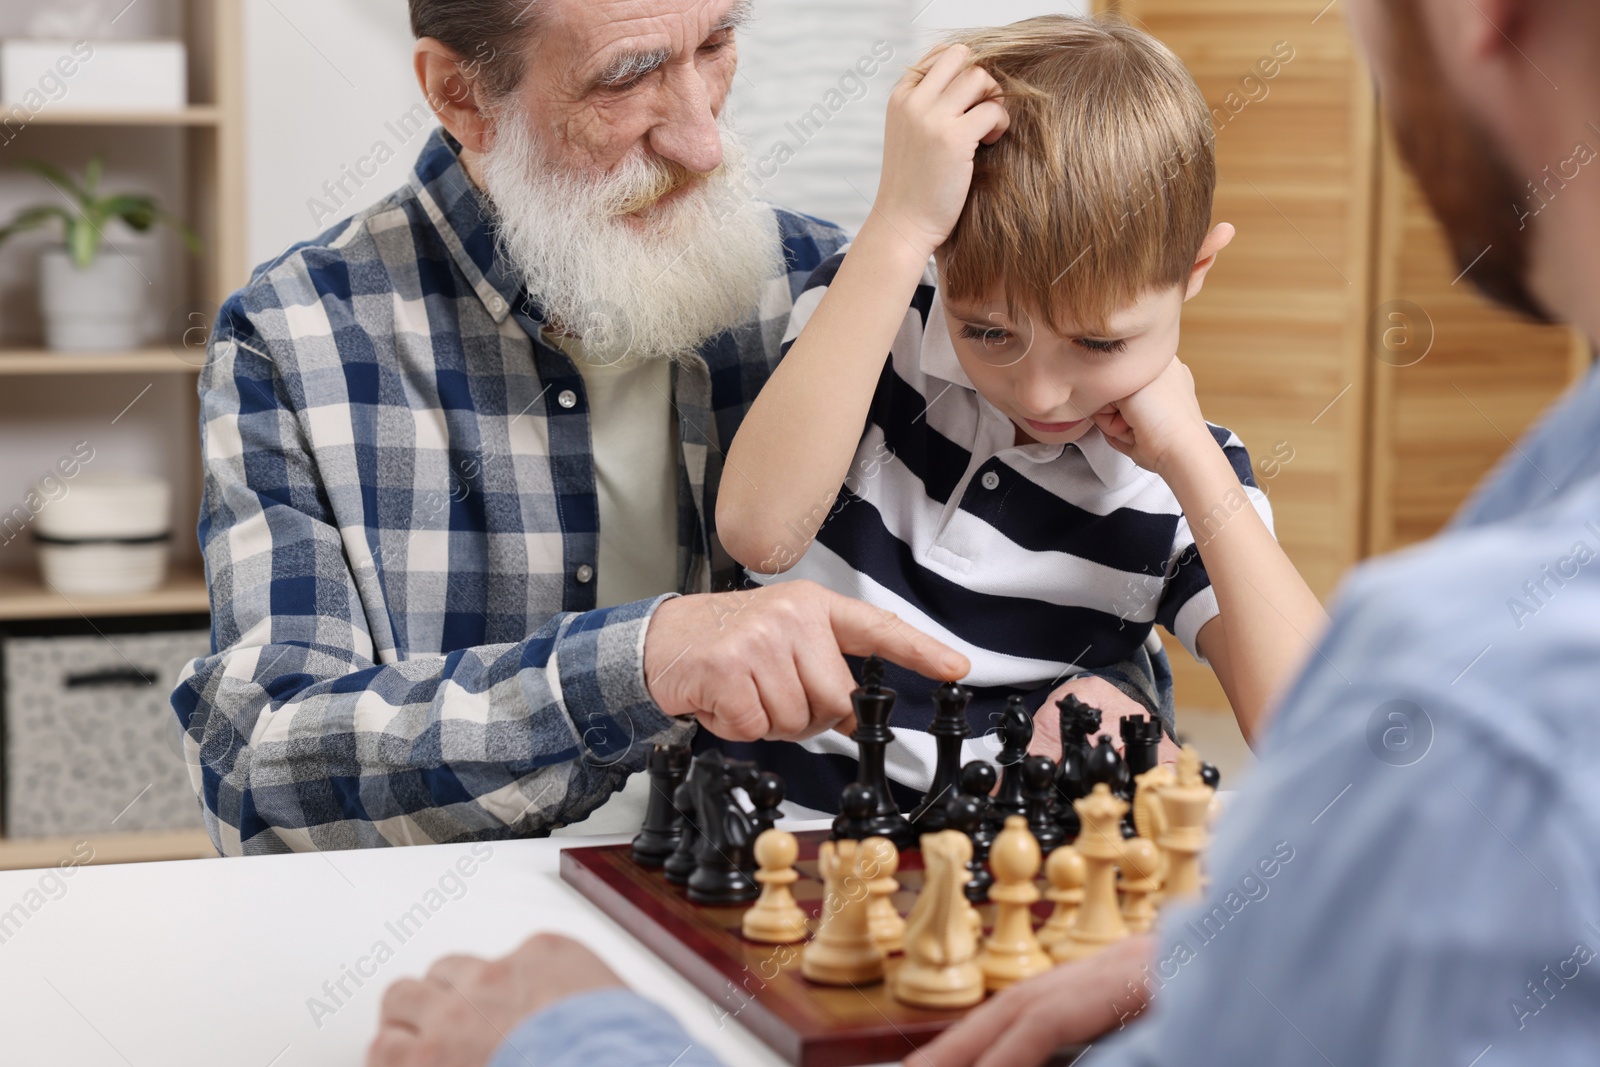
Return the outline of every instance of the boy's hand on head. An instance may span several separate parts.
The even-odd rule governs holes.
[[[1094,413],[1091,417],[1113,448],[1132,459],[1142,467],[1170,480],[1169,474],[1173,467],[1200,453],[1198,449],[1215,444],[1198,405],[1192,372],[1175,356],[1153,381],[1129,396]]]
[[[974,156],[980,143],[995,143],[1010,123],[1001,101],[991,98],[999,84],[982,68],[969,65],[971,52],[965,45],[953,45],[938,53],[924,75],[910,70],[892,91],[887,110],[883,169],[874,210],[925,259],[947,240],[965,204],[971,182]]]

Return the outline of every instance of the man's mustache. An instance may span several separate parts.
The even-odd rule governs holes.
[[[619,195],[605,207],[607,215],[614,217],[627,215],[648,208],[664,197],[693,182],[713,179],[723,171],[722,165],[710,172],[696,172],[674,161],[666,160],[652,160],[645,178],[636,187],[619,191]]]

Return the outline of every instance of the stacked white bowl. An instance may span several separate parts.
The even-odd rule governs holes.
[[[69,482],[66,494],[50,501],[35,517],[34,528],[41,573],[48,584],[64,595],[116,595],[148,592],[165,580],[171,537],[170,518],[171,484],[163,478],[112,472],[83,473]],[[43,484],[34,487],[41,497],[49,499]]]

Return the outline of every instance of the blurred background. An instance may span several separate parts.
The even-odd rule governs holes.
[[[47,864],[89,840],[96,862],[208,854],[166,700],[179,664],[208,650],[205,585],[194,533],[199,489],[195,380],[215,307],[260,264],[400,186],[433,123],[413,79],[406,3],[389,0],[0,0],[0,222],[17,221],[0,239],[0,615],[4,730],[1,868]],[[1588,363],[1590,352],[1568,332],[1526,325],[1487,308],[1452,261],[1392,150],[1335,0],[1129,0],[1109,6],[1164,40],[1187,62],[1214,111],[1220,174],[1214,219],[1234,223],[1239,234],[1186,314],[1182,354],[1196,374],[1206,415],[1243,437],[1274,507],[1279,539],[1325,601],[1353,563],[1433,535],[1500,454]],[[876,190],[884,102],[898,75],[945,29],[1090,9],[1090,4],[1005,0],[756,0],[731,104],[754,160],[783,161],[764,170],[763,197],[856,228]],[[1216,682],[1174,644],[1180,724],[1235,784],[1250,762]],[[853,73],[860,57],[893,55],[871,79]]]

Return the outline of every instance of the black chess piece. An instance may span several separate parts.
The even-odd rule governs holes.
[[[1127,769],[1127,795],[1124,799],[1131,801],[1137,777],[1156,767],[1159,762],[1159,747],[1163,734],[1161,721],[1153,716],[1138,716],[1131,715],[1122,717],[1119,730],[1123,743],[1123,756]]]
[[[1218,789],[1220,785],[1220,770],[1214,764],[1202,762],[1200,768],[1200,775],[1202,783],[1214,790]]]
[[[771,829],[782,814],[781,807],[785,794],[784,780],[774,772],[764,771],[756,775],[751,783],[744,787],[755,809],[753,813],[754,836],[758,836],[767,829]]]
[[[946,828],[962,831],[972,840],[972,857],[967,864],[969,878],[963,889],[967,899],[974,904],[986,903],[993,878],[986,865],[990,844],[979,832],[984,818],[984,802],[973,795],[963,792],[952,795],[946,806]]]
[[[1055,762],[1046,756],[1032,755],[1024,759],[1022,773],[1024,782],[1029,827],[1040,847],[1042,854],[1047,855],[1063,842],[1064,834],[1055,809]]]
[[[1101,723],[1101,712],[1070,694],[1057,701],[1059,713],[1059,729],[1062,748],[1057,770],[1058,787],[1070,810],[1070,801],[1087,796],[1090,787],[1084,775],[1091,747],[1087,739],[1099,730]]]
[[[1021,697],[1014,695],[1009,698],[1000,718],[999,731],[1002,742],[1002,748],[997,761],[1001,768],[1000,788],[993,801],[1002,815],[1026,814],[1026,807],[1023,792],[1022,767],[1033,732],[1032,720]]]
[[[1128,813],[1124,817],[1124,835],[1132,836],[1128,829],[1134,826],[1132,809],[1137,789],[1137,777],[1159,765],[1159,746],[1164,733],[1160,720],[1154,716],[1129,716],[1121,718],[1119,730],[1123,743],[1123,757],[1126,769],[1122,798],[1130,804]]]
[[[753,765],[726,761],[719,750],[708,750],[695,757],[696,802],[701,834],[695,853],[695,866],[687,882],[688,898],[692,903],[711,906],[730,905],[757,899],[761,888],[745,869],[747,852],[753,840],[753,821],[732,792],[741,770],[753,770]]]
[[[875,796],[870,787],[858,782],[846,785],[840,796],[840,812],[832,824],[832,839],[837,840],[845,839],[860,840],[872,835],[869,827],[874,812]]]
[[[901,852],[912,848],[917,840],[908,820],[899,811],[889,786],[885,765],[885,755],[888,744],[895,739],[887,723],[897,696],[895,691],[883,686],[883,662],[873,655],[863,664],[861,684],[852,694],[852,703],[858,726],[850,737],[858,745],[859,767],[857,782],[873,790],[874,808],[867,822],[867,835],[888,837]]]
[[[929,789],[909,819],[916,834],[934,833],[946,828],[947,801],[959,788],[962,742],[972,734],[966,713],[972,694],[968,687],[948,682],[939,686],[934,693],[935,716],[927,731],[935,737],[937,756],[935,771]]]
[[[673,793],[673,806],[678,814],[680,834],[677,846],[663,863],[664,878],[669,882],[678,885],[686,885],[696,865],[696,854],[701,837],[700,820],[697,809],[698,783],[696,779],[698,760],[691,762],[687,776]]]
[[[975,797],[979,804],[980,822],[974,834],[975,844],[980,837],[985,847],[992,843],[999,831],[1002,819],[991,798],[999,777],[993,765],[983,760],[973,760],[963,766],[959,780],[960,792]]]
[[[1087,763],[1086,778],[1091,792],[1095,785],[1106,784],[1113,795],[1125,797],[1128,786],[1127,766],[1121,755],[1114,748],[1109,737],[1101,736],[1092,750]],[[1124,816],[1121,827],[1123,836],[1128,839],[1136,835],[1130,809]]]
[[[642,867],[659,868],[675,850],[683,834],[682,817],[672,803],[675,792],[682,783],[689,767],[690,748],[687,744],[677,745],[655,744],[647,761],[650,791],[646,812],[640,832],[632,841],[632,856]]]

